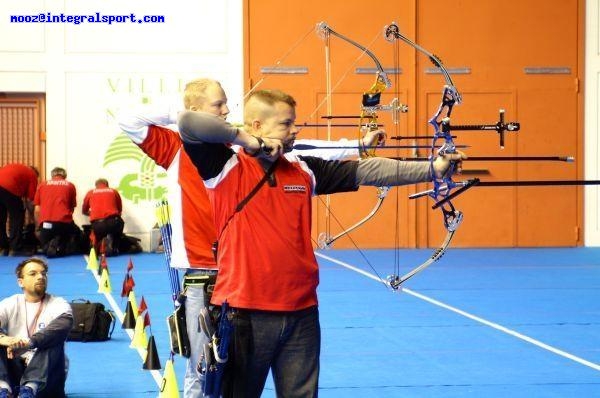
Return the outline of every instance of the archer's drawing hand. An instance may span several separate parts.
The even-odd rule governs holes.
[[[386,138],[386,134],[384,130],[378,129],[371,131],[367,131],[363,137],[361,142],[362,142],[363,147],[380,146],[384,146]]]

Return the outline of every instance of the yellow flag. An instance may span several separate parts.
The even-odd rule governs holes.
[[[130,343],[130,348],[139,348],[146,351],[148,344],[148,340],[145,331],[144,322],[142,316],[138,315],[136,318],[136,324],[134,329],[134,333],[131,344]]]
[[[102,271],[98,289],[98,293],[111,293],[112,289],[108,272],[106,268],[105,267]]]
[[[131,307],[134,315],[137,320],[138,313],[138,309],[139,309],[137,304],[135,295],[133,290],[131,290],[128,296],[128,299],[131,304]]]
[[[86,269],[90,270],[94,270],[97,271],[99,267],[97,257],[94,249],[93,246],[90,250],[90,252],[88,260]]]
[[[159,398],[179,398],[179,390],[178,386],[175,372],[173,364],[171,359],[166,361],[165,369],[160,389]]]

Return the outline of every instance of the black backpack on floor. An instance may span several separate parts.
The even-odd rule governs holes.
[[[68,336],[67,341],[80,341],[84,342],[97,341],[105,341],[110,339],[116,323],[116,317],[112,311],[107,311],[102,303],[93,303],[87,300],[81,299],[71,301],[72,312],[74,320],[73,327]]]

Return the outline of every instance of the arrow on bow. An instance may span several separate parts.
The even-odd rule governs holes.
[[[428,145],[404,145],[384,146],[376,145],[366,146],[363,145],[356,147],[362,150],[377,149],[429,149],[432,148]],[[340,149],[353,148],[349,146],[320,146],[308,144],[295,144],[293,147],[294,150],[303,150],[326,149]],[[456,148],[470,148],[470,145],[456,145]]]
[[[552,161],[572,163],[575,160],[573,156],[469,156],[465,161]],[[387,158],[396,160],[405,161],[430,161],[430,157],[387,157]]]
[[[527,186],[531,187],[538,186],[575,186],[600,185],[600,180],[537,180],[505,181],[480,181],[478,177],[457,183],[457,185],[461,187],[460,189],[451,193],[433,205],[431,209],[436,209],[441,206],[446,202],[457,196],[468,189],[472,187],[523,187]],[[428,194],[428,190],[420,193],[408,196],[411,200]],[[448,188],[442,185],[441,190],[445,190]]]

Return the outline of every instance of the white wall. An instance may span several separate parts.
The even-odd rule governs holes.
[[[161,0],[22,0],[0,1],[0,92],[45,92],[47,101],[47,169],[63,165],[77,187],[79,204],[96,178],[104,176],[116,187],[127,174],[145,175],[149,192],[160,185],[159,170],[141,161],[140,156],[125,147],[120,154],[112,149],[120,145],[114,140],[121,134],[112,117],[121,107],[166,97],[178,98],[184,82],[199,76],[208,76],[221,80],[228,94],[232,111],[231,120],[241,120],[241,107],[239,103],[243,93],[242,0],[179,0],[168,2]],[[600,100],[600,0],[587,0],[586,20],[585,179],[600,179]],[[48,14],[112,15],[165,15],[165,24],[37,23],[10,23],[9,15]],[[154,206],[156,199],[144,191],[140,199],[125,199],[126,231],[147,239],[154,220]],[[585,246],[600,246],[600,201],[599,186],[585,187]],[[87,222],[77,207],[76,212],[79,225]]]
[[[600,0],[587,0],[586,11],[586,26],[585,85],[585,132],[584,136],[585,178],[589,180],[600,180],[600,141],[599,137],[600,129],[600,22]],[[584,224],[585,246],[600,246],[600,186],[589,186],[585,188],[584,205],[585,220]]]
[[[243,21],[241,0],[179,0],[169,2],[162,0],[22,0],[0,2],[0,92],[46,92],[47,171],[56,166],[66,167],[70,179],[78,188],[78,204],[97,178],[106,177],[114,188],[120,185],[128,175],[135,179],[140,196],[124,198],[126,232],[143,238],[146,246],[150,231],[155,222],[154,207],[160,193],[160,169],[145,161],[136,148],[127,146],[113,118],[120,108],[146,102],[156,102],[165,97],[178,100],[185,82],[197,77],[212,77],[222,82],[230,100],[231,120],[241,120],[241,99],[243,95]],[[166,23],[10,23],[10,15],[96,15],[97,11],[104,16],[135,14],[138,19],[145,15],[163,15]],[[77,207],[76,221],[79,225],[89,222]]]

